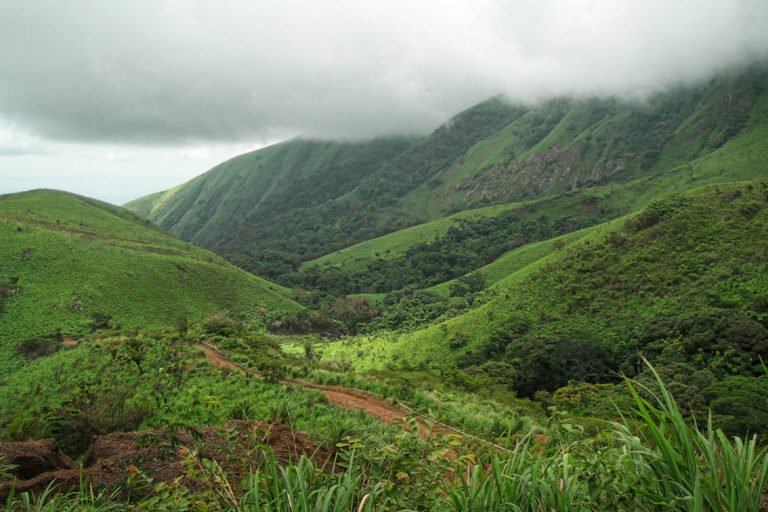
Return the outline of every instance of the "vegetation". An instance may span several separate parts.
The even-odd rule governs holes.
[[[478,389],[486,379],[503,383],[522,396],[535,397],[541,392],[552,393],[574,381],[595,384],[616,382],[619,371],[635,376],[641,368],[637,353],[646,354],[670,380],[684,404],[701,418],[711,406],[717,424],[724,426],[737,416],[746,421],[739,432],[765,431],[768,424],[757,425],[758,413],[729,414],[725,403],[734,407],[743,400],[761,403],[768,397],[758,379],[762,371],[758,358],[768,356],[766,344],[765,263],[761,257],[764,237],[753,236],[766,231],[767,182],[761,180],[736,186],[711,188],[698,193],[671,197],[656,203],[608,230],[593,233],[519,271],[496,284],[499,295],[453,319],[404,333],[375,333],[370,337],[348,339],[324,345],[323,357],[330,361],[344,361],[361,371],[379,368],[443,372],[458,368],[466,375],[454,381],[467,389]],[[746,379],[737,385],[733,378]]]
[[[256,326],[266,324],[274,315],[302,309],[283,295],[285,289],[246,273],[211,253],[169,236],[147,222],[124,210],[88,199],[53,191],[36,191],[0,197],[0,278],[4,307],[0,315],[0,375],[20,368],[31,355],[46,353],[55,349],[63,333],[77,338],[95,328],[104,328],[111,324],[133,329],[171,324],[181,317],[197,320],[216,311],[227,311]]]
[[[137,469],[130,486],[142,490],[131,500],[105,490],[97,494],[85,487],[72,494],[53,495],[47,492],[35,499],[26,494],[9,499],[8,510],[104,510],[150,509],[155,510],[284,510],[454,510],[458,511],[531,510],[678,510],[682,511],[737,510],[758,512],[768,479],[768,454],[757,446],[757,439],[730,438],[709,426],[702,432],[686,423],[672,396],[654,372],[661,395],[652,401],[640,397],[634,384],[629,382],[637,423],[626,415],[621,422],[609,422],[592,443],[579,442],[566,423],[539,442],[526,435],[502,451],[447,457],[454,449],[462,450],[457,438],[434,438],[431,443],[408,443],[408,432],[397,434],[397,443],[376,451],[350,438],[339,444],[332,470],[323,472],[306,456],[293,465],[280,465],[267,453],[241,482],[234,481],[217,463],[199,456],[196,450],[187,450],[184,464],[197,488],[193,491],[178,479],[170,484],[154,484]],[[432,446],[425,452],[419,445]]]
[[[446,214],[493,204],[548,198],[528,220],[537,221],[543,216],[552,236],[611,219],[646,206],[651,199],[713,181],[725,182],[762,175],[753,171],[764,151],[762,134],[743,156],[753,161],[749,166],[736,166],[731,154],[727,165],[714,168],[703,160],[739,138],[746,140],[765,126],[765,70],[759,67],[720,77],[709,84],[666,92],[641,105],[611,100],[553,100],[534,108],[511,105],[497,97],[460,114],[415,145],[390,140],[354,145],[295,140],[236,158],[181,187],[128,205],[180,236],[213,249],[245,269],[290,286],[316,287],[335,294],[367,291],[390,292],[408,284],[427,286],[488,264],[520,241],[535,241],[518,232],[501,242],[499,230],[489,229],[483,217],[496,216],[493,211],[459,217],[462,227],[473,232],[474,249],[483,247],[483,253],[467,260],[465,250],[446,256],[442,249],[453,244],[445,221],[367,244],[332,257],[336,251]],[[324,256],[319,262],[352,264],[342,272],[329,268],[317,275],[303,276],[302,263]],[[439,252],[442,258],[437,268],[420,260]],[[392,274],[406,263],[406,278],[398,280]]]
[[[611,510],[760,511],[768,488],[768,368],[768,177],[768,100],[764,66],[720,76],[709,83],[664,92],[639,105],[614,99],[556,99],[533,106],[518,106],[496,97],[464,112],[425,138],[344,143],[292,140],[232,159],[184,185],[130,203],[130,208],[181,237],[217,251],[220,257],[173,237],[126,210],[66,193],[39,191],[0,197],[0,432],[4,442],[52,437],[69,456],[81,457],[95,436],[138,429],[152,452],[118,461],[124,477],[88,484],[8,497],[6,510]],[[179,474],[164,478],[151,472],[151,462],[172,459]],[[288,456],[270,443],[279,432],[285,433]],[[0,457],[0,477],[8,481],[16,469]],[[280,280],[275,285],[242,269]]]

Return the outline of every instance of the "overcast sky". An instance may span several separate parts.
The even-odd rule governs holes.
[[[375,2],[361,0],[307,1],[206,0],[88,1],[0,0],[0,193],[39,187],[66,189],[119,204],[149,192],[166,189],[199,174],[226,158],[292,136],[356,138],[399,133],[425,134],[452,115],[494,94],[503,93],[520,102],[556,95],[618,94],[638,98],[671,85],[705,79],[724,69],[768,57],[768,0],[394,0]]]

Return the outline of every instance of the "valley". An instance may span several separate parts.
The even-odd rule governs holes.
[[[40,499],[46,510],[696,510],[766,510],[768,399],[768,70],[757,64],[721,73],[708,81],[671,87],[640,102],[614,97],[559,97],[519,105],[499,95],[461,112],[426,136],[395,136],[346,142],[293,138],[225,161],[192,180],[118,206],[47,188],[0,196],[0,481],[0,494],[10,510],[34,510],[23,501]],[[46,438],[65,455],[64,463],[29,473],[16,453],[40,449]],[[79,466],[92,479],[90,488],[74,476]]]

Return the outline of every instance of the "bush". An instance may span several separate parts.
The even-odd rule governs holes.
[[[217,313],[202,321],[201,325],[205,333],[212,335],[215,335],[228,337],[236,335],[242,331],[242,324],[231,318],[226,313]]]

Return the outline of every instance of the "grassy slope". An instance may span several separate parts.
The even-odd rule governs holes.
[[[442,216],[447,212],[485,204],[553,194],[606,182],[620,182],[661,172],[702,156],[723,144],[743,126],[744,116],[765,97],[766,72],[759,68],[738,74],[725,74],[707,84],[660,93],[641,105],[612,99],[554,100],[530,110],[501,130],[470,148],[462,158],[438,175],[439,185],[424,184],[409,193],[404,200],[405,209],[428,210],[431,217]]]
[[[454,366],[459,358],[512,319],[525,319],[531,326],[529,338],[574,336],[613,344],[623,342],[631,332],[642,332],[657,320],[714,308],[758,310],[768,301],[768,269],[764,255],[768,249],[768,181],[760,180],[744,184],[708,187],[699,192],[661,200],[642,212],[627,219],[614,221],[611,228],[590,234],[562,251],[541,259],[500,281],[497,286],[505,291],[498,298],[460,317],[411,333],[360,337],[329,344],[324,348],[327,359],[348,359],[359,369],[381,368],[393,365],[405,368],[442,368]],[[458,332],[466,336],[468,343],[464,348],[452,350],[447,345]],[[658,217],[650,226],[639,228],[633,218],[649,218]]]
[[[175,189],[171,189],[172,190],[158,192],[136,199],[126,204],[124,207],[143,218],[148,218],[152,215],[153,211],[161,205],[164,197],[170,197]]]
[[[527,244],[508,252],[493,262],[477,270],[484,276],[486,286],[494,288],[501,288],[500,283],[509,276],[531,265],[541,259],[586,236],[591,233],[606,228],[607,223],[583,229],[544,241]],[[454,279],[426,289],[445,296],[450,293],[450,286],[458,280]]]
[[[765,143],[768,138],[768,102],[764,97],[754,110],[744,130],[721,148],[686,165],[652,177],[635,180],[625,185],[615,185],[593,189],[588,193],[607,198],[612,205],[625,204],[630,211],[637,211],[668,195],[696,188],[758,178],[768,175],[768,147]],[[436,368],[454,365],[460,354],[446,349],[449,339],[456,332],[467,333],[475,343],[485,338],[496,328],[498,320],[517,308],[508,301],[500,299],[486,304],[466,314],[438,325],[431,326],[417,332],[404,334],[386,333],[379,336],[356,337],[329,344],[325,347],[325,356],[330,359],[344,359],[352,362],[358,369],[381,368],[391,365],[402,365],[402,361],[412,361],[415,366],[427,365]],[[552,252],[539,259],[532,257],[530,265],[518,267],[518,257],[526,263],[525,256],[541,248],[545,253],[549,242],[543,242],[538,246],[525,246],[509,253],[498,260],[500,266],[505,258],[510,258],[512,273],[497,282],[494,286],[514,298],[519,296],[522,285],[531,281],[536,272],[569,254],[575,254],[579,246],[602,240],[605,232],[622,223],[624,219],[617,219],[604,226],[597,227],[595,232],[574,243],[573,247],[561,252]],[[753,234],[742,233],[744,247],[752,247]],[[591,324],[591,317],[583,321],[587,329]],[[723,247],[723,254],[728,254],[728,247]]]
[[[183,314],[195,320],[217,311],[227,310],[258,323],[263,316],[276,312],[298,310],[299,306],[283,296],[285,289],[240,270],[211,253],[194,247],[170,236],[125,210],[92,200],[56,191],[35,191],[0,197],[0,280],[6,282],[12,277],[17,277],[21,292],[5,299],[5,312],[0,313],[0,374],[23,362],[12,352],[17,343],[36,336],[47,335],[58,329],[74,335],[86,328],[94,311],[108,314],[125,327],[134,328],[168,324]]]
[[[681,192],[707,184],[732,182],[760,177],[768,173],[764,163],[768,158],[768,147],[765,142],[768,138],[768,96],[764,96],[755,105],[749,120],[741,133],[719,149],[687,164],[678,166],[651,176],[640,178],[624,183],[590,188],[552,196],[536,201],[470,210],[376,238],[336,252],[306,263],[305,268],[312,265],[329,264],[350,268],[358,268],[378,258],[388,260],[401,256],[412,246],[427,242],[445,232],[454,218],[469,218],[473,215],[494,216],[518,207],[537,205],[538,213],[553,215],[565,214],[576,210],[577,198],[598,197],[612,211],[634,212],[646,206],[652,201],[672,193]],[[488,283],[495,283],[499,278],[497,270],[504,273],[506,254],[483,271],[490,272]],[[544,255],[543,249],[547,243],[541,242],[537,249],[532,248],[522,251]],[[447,289],[447,284],[436,287],[440,290]]]
[[[520,206],[518,205],[499,205],[462,212],[427,223],[421,224],[400,230],[390,234],[363,242],[302,264],[302,268],[306,269],[312,266],[335,265],[344,268],[358,268],[363,267],[369,262],[379,258],[387,260],[396,258],[406,253],[408,249],[416,245],[444,235],[455,219],[470,219],[482,217],[491,217]]]
[[[143,215],[179,236],[205,246],[211,246],[234,235],[248,223],[248,218],[267,218],[294,207],[309,207],[324,200],[342,197],[360,181],[370,166],[375,166],[408,148],[411,141],[397,139],[380,139],[363,143],[337,143],[294,139],[236,157],[217,166],[206,173],[166,193],[154,194],[132,201],[124,206]]]

